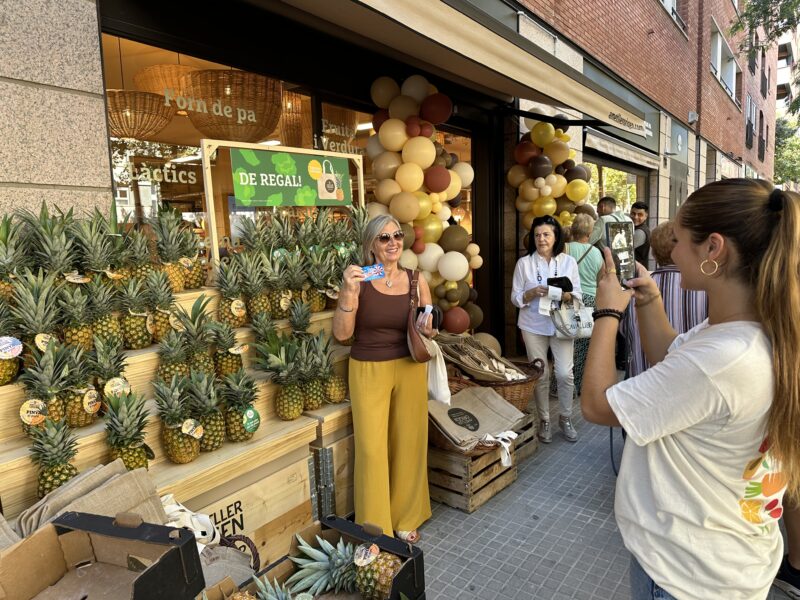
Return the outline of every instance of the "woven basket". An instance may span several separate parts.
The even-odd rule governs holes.
[[[524,380],[520,380],[503,382],[492,382],[484,381],[481,385],[491,388],[519,410],[524,413],[532,396],[534,388],[544,372],[545,364],[542,360],[537,358],[531,364],[514,363],[514,366],[525,373],[528,377]]]
[[[184,65],[172,64],[159,64],[144,68],[134,75],[134,80],[136,87],[143,91],[158,94],[164,97],[166,90],[170,90],[173,99],[179,95],[183,95],[184,90],[182,85],[181,78],[190,73],[199,69]]]
[[[312,147],[312,129],[310,99],[296,92],[284,90],[282,115],[278,127],[279,138],[283,146],[306,148]]]
[[[122,90],[107,90],[106,94],[109,131],[113,137],[145,139],[158,133],[168,125],[175,113],[174,107],[165,105],[164,96],[145,92]]]

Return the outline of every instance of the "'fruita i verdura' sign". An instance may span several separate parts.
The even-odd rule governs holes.
[[[236,206],[335,206],[352,204],[352,193],[349,175],[349,164],[347,158],[276,151],[230,148],[231,167]]]

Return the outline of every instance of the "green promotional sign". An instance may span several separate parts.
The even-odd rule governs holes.
[[[331,206],[352,205],[348,158],[295,153],[231,148],[231,167],[236,206]]]

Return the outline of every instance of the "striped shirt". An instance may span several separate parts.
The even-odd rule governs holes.
[[[688,290],[682,290],[680,272],[674,264],[658,267],[651,275],[658,287],[662,295],[664,308],[668,319],[674,330],[679,334],[685,333],[706,319],[708,311],[707,297],[704,291]],[[623,325],[623,330],[629,347],[627,377],[633,377],[643,372],[650,366],[645,357],[640,338],[637,320],[635,316],[635,309],[629,309],[626,313]]]

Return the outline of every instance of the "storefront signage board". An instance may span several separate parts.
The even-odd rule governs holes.
[[[350,183],[348,159],[327,154],[319,155],[287,151],[257,150],[246,148],[231,148],[231,170],[236,205],[245,207],[264,206],[352,206],[352,192]]]

